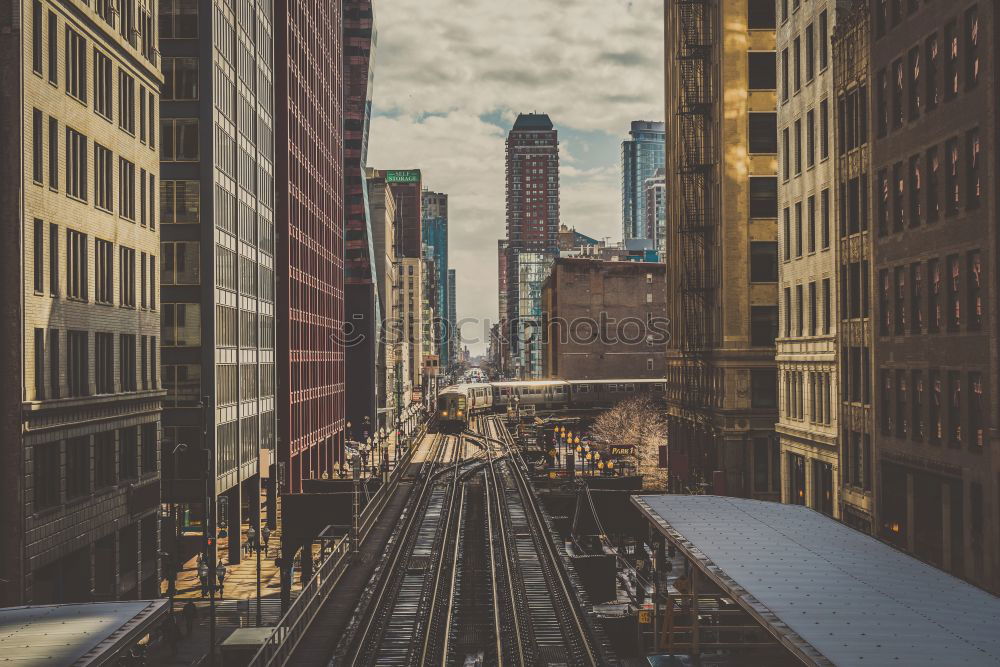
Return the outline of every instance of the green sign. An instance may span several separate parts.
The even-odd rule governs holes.
[[[388,170],[385,179],[387,183],[419,183],[421,179],[421,175],[419,170]]]

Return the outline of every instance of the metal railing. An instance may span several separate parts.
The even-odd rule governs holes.
[[[313,621],[351,561],[350,536],[346,534],[333,543],[328,556],[321,562],[312,578],[304,585],[296,598],[278,624],[251,661],[248,667],[267,667],[287,664],[303,636],[308,632]],[[418,427],[413,433],[405,454],[396,464],[386,484],[382,485],[362,511],[359,518],[359,543],[363,544],[388,501],[395,491],[414,452],[413,440],[417,440],[423,429]]]

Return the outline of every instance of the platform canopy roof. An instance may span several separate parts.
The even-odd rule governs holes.
[[[634,496],[632,502],[703,573],[753,616],[784,645],[807,664],[931,666],[1000,664],[1000,598],[988,593],[807,507],[721,496],[673,495]]]
[[[169,610],[169,599],[156,600],[46,605],[0,608],[0,661],[26,665],[80,666],[87,665],[103,665],[144,636],[150,629]]]

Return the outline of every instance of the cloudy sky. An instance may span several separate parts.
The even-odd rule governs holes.
[[[549,113],[560,134],[561,222],[595,238],[621,238],[620,145],[632,120],[663,120],[663,80],[662,1],[653,0],[376,0],[377,50],[375,64],[374,110],[368,164],[377,168],[422,168],[425,187],[449,194],[449,265],[457,270],[458,317],[497,321],[496,239],[505,237],[505,187],[504,140],[518,112]],[[482,330],[471,326],[464,328],[466,338]],[[485,346],[469,344],[474,353],[481,353]]]

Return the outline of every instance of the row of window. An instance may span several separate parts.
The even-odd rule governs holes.
[[[942,369],[880,369],[880,427],[882,435],[939,445],[945,443],[951,447],[969,446],[978,452],[984,446],[986,406],[982,373],[978,371],[965,372]]]
[[[793,174],[797,176],[803,172],[803,155],[806,170],[813,168],[817,161],[817,147],[820,161],[829,158],[829,103],[827,99],[822,99],[819,105],[818,136],[817,138],[817,113],[815,109],[809,109],[805,116],[805,143],[803,147],[803,122],[801,118],[796,119],[791,127],[787,127],[782,130],[781,159],[783,180],[788,181]]]
[[[879,332],[882,336],[966,331],[971,332],[981,331],[985,315],[985,306],[983,298],[983,265],[981,251],[972,249],[963,256],[959,254],[880,270],[878,279],[879,291]]]
[[[274,320],[273,316],[261,314],[224,305],[216,304],[216,345],[220,347],[240,347],[248,349],[274,349]]]
[[[962,210],[977,210],[985,197],[984,182],[985,149],[980,137],[979,127],[966,131],[964,136],[955,136],[946,140],[943,147],[933,146],[923,154],[912,155],[906,163],[901,161],[878,171],[875,184],[878,195],[876,214],[879,235],[883,236],[939,221],[943,212],[946,217],[958,215]]]
[[[794,333],[795,337],[826,335],[831,333],[832,312],[833,308],[830,278],[824,278],[820,283],[813,281],[809,282],[807,288],[802,283],[791,287],[784,287],[784,337],[791,337]]]
[[[784,381],[785,388],[784,405],[785,416],[790,419],[802,421],[807,418],[806,391],[806,383],[808,383],[809,400],[808,405],[808,418],[811,424],[828,425],[832,423],[832,374],[827,372],[786,371]]]
[[[809,195],[805,202],[805,216],[803,212],[803,201],[796,202],[782,211],[783,251],[783,260],[790,261],[794,257],[799,258],[817,251],[817,240],[821,250],[830,248],[830,192],[827,187],[820,192],[817,212],[817,195]],[[793,233],[793,210],[794,212],[794,236]]]
[[[48,293],[55,298],[64,295],[71,300],[90,301],[90,247],[87,235],[72,229],[66,229],[65,287],[60,291],[60,234],[58,225],[35,219],[33,227],[33,287],[36,294],[44,294],[48,277]],[[156,257],[141,251],[137,263],[136,250],[118,245],[118,298],[117,305],[124,308],[156,309],[157,296],[156,273]],[[115,255],[113,242],[95,237],[93,247],[94,269],[94,302],[109,305],[115,304]]]
[[[119,155],[117,162],[117,177],[118,187],[117,210],[121,218],[156,229],[156,176],[141,168],[137,176],[135,163]],[[49,189],[58,190],[60,179],[59,143],[60,133],[57,119],[50,116],[46,127],[44,115],[39,109],[33,109],[32,166],[33,181],[40,186],[44,185],[47,170]],[[86,136],[67,126],[65,130],[65,158],[64,163],[65,187],[67,195],[84,202],[88,201],[90,164],[88,158],[89,141]],[[93,194],[95,207],[111,214],[116,210],[115,193],[115,158],[111,150],[94,141],[93,146]]]
[[[781,57],[782,101],[787,102],[792,94],[799,92],[804,82],[807,84],[814,80],[817,72],[825,70],[829,63],[829,47],[830,41],[828,15],[826,9],[818,16],[818,27],[811,23],[806,26],[803,35],[797,35],[792,39],[790,49],[787,47],[782,50]]]
[[[32,489],[35,512],[53,508],[65,502],[73,501],[110,488],[120,482],[138,479],[142,475],[156,472],[159,467],[157,425],[152,423],[82,436],[68,438],[64,440],[34,445],[32,449]]]
[[[916,122],[922,113],[926,114],[936,109],[942,101],[949,102],[955,100],[961,91],[969,92],[976,88],[981,74],[980,51],[980,30],[977,5],[973,5],[965,11],[964,16],[945,22],[942,40],[936,31],[908,50],[906,55],[894,60],[890,67],[881,69],[876,76],[876,128],[879,138],[902,128],[906,122]]]
[[[33,72],[43,77],[46,63],[48,82],[58,86],[58,16],[50,10],[44,19],[40,0],[33,0],[33,30],[32,34]],[[88,47],[86,37],[67,24],[64,28],[64,86],[67,93],[86,105],[90,88],[88,80]],[[95,113],[110,121],[114,121],[114,68],[111,58],[95,45],[92,49],[93,57],[93,106]],[[117,73],[118,126],[133,137],[136,133],[136,81],[131,74],[119,67]],[[139,136],[142,143],[147,143],[151,149],[155,148],[154,132],[157,104],[155,93],[140,84],[138,111]],[[43,54],[43,32],[47,32],[47,54]],[[130,42],[132,33],[129,29]]]
[[[151,389],[157,389],[157,337],[152,336],[95,332],[92,349],[90,332],[69,329],[65,334],[66,348],[65,357],[61,353],[63,336],[59,330],[35,328],[33,345],[34,400],[57,399],[63,396],[76,397]]]

